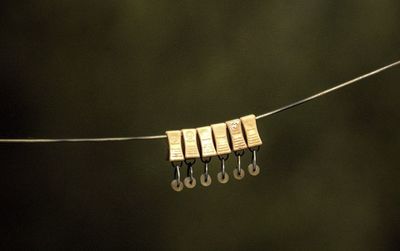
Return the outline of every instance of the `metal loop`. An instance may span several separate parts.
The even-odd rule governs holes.
[[[254,151],[259,151],[260,150],[260,146],[255,146],[257,147],[250,147],[249,150],[253,152]]]
[[[187,177],[190,177],[190,180],[193,180],[194,179],[193,174],[193,166],[192,165],[188,165],[187,173]]]
[[[202,157],[199,159],[204,163],[210,163],[211,159],[211,157],[204,158]]]
[[[174,168],[178,166],[181,167],[183,163],[182,161],[172,161],[171,164],[173,168],[174,166]],[[178,163],[180,164],[177,164]]]
[[[189,166],[191,166],[195,164],[196,160],[197,159],[188,159],[184,160],[185,164]]]
[[[218,155],[218,158],[221,160],[228,160],[229,156],[229,154],[224,154],[226,155]]]
[[[235,156],[243,156],[245,154],[245,150],[238,150],[240,151],[236,151],[234,152]]]
[[[180,166],[178,164],[176,167],[175,165],[174,175],[174,179],[178,181],[179,184],[181,180],[180,170]]]
[[[256,154],[258,150],[252,150],[252,161],[254,168],[256,165],[257,159],[257,155]]]
[[[225,173],[225,160],[227,159],[222,158],[221,161],[221,171],[224,175]]]
[[[237,168],[240,174],[241,170],[241,156],[243,155],[237,155]]]
[[[204,173],[206,177],[206,181],[209,175],[208,166],[208,164],[210,163],[206,162],[204,168]]]

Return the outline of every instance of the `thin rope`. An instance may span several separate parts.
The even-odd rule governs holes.
[[[79,138],[57,139],[5,139],[0,139],[0,143],[55,143],[68,142],[72,143],[83,142],[95,142],[124,141],[141,140],[145,140],[162,139],[167,138],[166,135],[154,135],[152,136],[145,136],[125,137],[121,137],[99,138]]]
[[[364,79],[388,69],[397,65],[400,64],[400,61],[398,61],[393,63],[365,74],[353,79],[337,85],[333,87],[315,94],[306,98],[303,99],[277,109],[264,114],[259,115],[255,118],[257,119],[261,119],[278,113],[295,107],[315,99],[335,91],[355,83],[363,79]]]
[[[256,119],[260,119],[265,118],[270,116],[293,108],[313,100],[340,89],[355,83],[393,67],[400,64],[400,60],[393,63],[380,68],[360,76],[353,79],[337,85],[333,87],[320,92],[308,97],[287,105],[266,113],[256,116]],[[168,137],[165,135],[154,135],[150,136],[145,136],[123,137],[96,138],[79,138],[57,139],[31,139],[27,138],[13,139],[0,139],[0,143],[51,143],[74,142],[102,142],[123,141],[144,140],[148,140],[163,139]]]

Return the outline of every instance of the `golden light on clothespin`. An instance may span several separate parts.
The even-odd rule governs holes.
[[[169,160],[174,167],[174,178],[170,186],[176,191],[182,191],[183,187],[192,188],[196,187],[196,180],[193,174],[193,166],[198,158],[204,163],[204,172],[200,177],[200,183],[206,187],[211,184],[212,179],[208,171],[212,157],[218,156],[220,160],[220,171],[217,175],[217,179],[220,183],[224,184],[229,181],[229,175],[226,171],[226,161],[233,150],[238,162],[233,172],[234,177],[239,180],[245,176],[245,172],[241,167],[241,157],[248,148],[252,153],[252,161],[248,167],[249,173],[254,176],[258,174],[260,170],[256,162],[256,153],[262,143],[257,128],[255,115],[247,115],[239,119],[235,119],[222,123],[218,123],[193,129],[185,129],[166,132],[169,144]],[[187,166],[187,176],[182,184],[180,176],[180,168],[184,161]]]

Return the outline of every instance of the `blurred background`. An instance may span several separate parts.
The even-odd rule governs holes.
[[[77,1],[10,1],[2,3],[0,18],[0,118],[0,138],[51,138],[129,136],[163,134],[165,130],[203,126],[252,113],[261,114],[400,59],[400,4],[399,0],[364,1],[278,1],[267,1]],[[399,149],[400,145],[399,112],[400,71],[397,67],[313,102],[259,121],[258,126],[264,143],[259,153],[260,176],[236,181],[232,176],[234,157],[228,161],[229,183],[221,186],[216,180],[219,164],[217,160],[211,162],[212,185],[176,193],[169,186],[174,173],[166,159],[167,149],[165,140],[132,142],[61,144],[0,144],[1,168],[1,249],[61,250],[116,249],[183,250],[398,250],[400,243]],[[199,177],[203,168],[200,162],[195,164],[195,177]],[[247,152],[244,163],[251,161]]]

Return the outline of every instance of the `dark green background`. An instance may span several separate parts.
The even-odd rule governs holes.
[[[51,138],[127,136],[161,134],[166,130],[201,126],[224,121],[251,113],[263,113],[400,59],[400,4],[398,0],[367,1],[272,1],[102,1],[9,1],[2,4],[0,19],[1,42],[0,136],[4,138],[21,137]],[[400,68],[396,67],[348,88],[284,113],[259,121],[259,128],[264,144],[259,153],[260,175],[222,185],[215,182],[208,188],[200,187],[178,193],[171,191],[172,168],[165,158],[167,150],[164,140],[139,142],[23,145],[1,144],[1,249],[26,247],[33,250],[92,249],[227,250],[397,250],[400,244],[399,148],[400,144],[399,119]],[[219,167],[215,159],[210,167],[214,178]],[[203,168],[196,163],[195,174],[198,178]],[[230,174],[234,163],[232,158],[228,161]],[[250,161],[247,153],[244,163]]]

